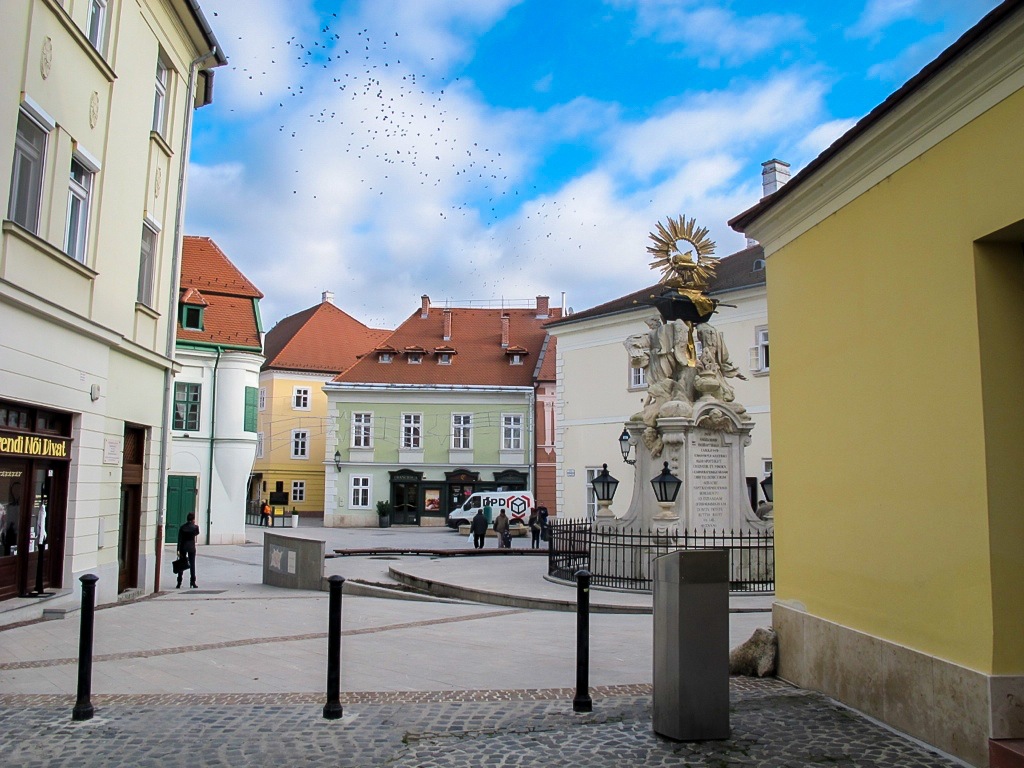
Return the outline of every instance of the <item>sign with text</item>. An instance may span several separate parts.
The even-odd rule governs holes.
[[[70,450],[71,442],[70,438],[0,431],[0,456],[13,456],[35,458],[47,458],[63,460],[70,460]]]

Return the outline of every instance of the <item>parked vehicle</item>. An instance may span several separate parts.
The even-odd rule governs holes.
[[[524,525],[535,503],[532,493],[528,491],[495,491],[474,493],[466,499],[463,505],[451,511],[448,517],[448,525],[454,529],[463,524],[468,524],[479,510],[486,506],[492,507],[493,517],[488,522],[489,526],[502,508],[504,509],[511,524],[519,524]]]

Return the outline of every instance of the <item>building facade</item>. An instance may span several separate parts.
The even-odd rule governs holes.
[[[618,443],[625,422],[642,408],[648,394],[644,368],[633,367],[624,345],[627,337],[647,331],[646,321],[659,315],[649,301],[657,286],[651,286],[547,325],[557,340],[557,447],[556,500],[562,515],[593,518],[598,508],[591,481],[605,463],[619,483],[612,512],[625,512],[633,493],[634,469],[623,462]],[[740,367],[747,380],[731,379],[737,402],[744,404],[754,423],[750,444],[745,450],[747,482],[752,505],[757,505],[759,482],[772,472],[771,420],[769,386],[769,347],[765,268],[762,248],[756,245],[721,259],[709,293],[723,303],[710,322],[722,332],[734,363]]]
[[[547,406],[538,405],[537,383],[542,380],[545,355],[554,350],[543,325],[561,312],[549,309],[547,297],[539,297],[533,307],[496,309],[433,307],[425,295],[419,308],[394,333],[325,387],[328,400],[328,436],[325,463],[331,465],[326,478],[325,525],[345,526],[377,525],[377,501],[391,502],[394,524],[443,525],[449,512],[474,492],[492,490],[536,490],[536,413]]]
[[[259,374],[262,363],[262,330],[259,312],[261,293],[210,238],[185,236],[183,244],[177,324],[176,360],[181,367],[174,380],[172,421],[172,452],[167,483],[166,542],[176,542],[178,527],[194,512],[206,544],[244,543],[248,487],[257,447]]]
[[[785,188],[730,222],[763,242],[768,262],[774,359],[772,390],[776,510],[776,600],[773,623],[779,635],[780,676],[818,690],[975,765],[1024,765],[1007,740],[1024,739],[1024,514],[1024,427],[1019,394],[1024,375],[1024,102],[1024,2],[1004,2],[800,172]]]
[[[193,109],[209,101],[213,67],[227,63],[205,18],[194,2],[13,0],[4,4],[0,41],[6,63],[0,72],[0,208],[4,215],[0,253],[0,495],[3,501],[3,542],[0,551],[0,598],[78,587],[78,574],[98,574],[97,598],[102,604],[125,592],[153,590],[159,573],[163,470],[177,303],[177,234],[184,202],[180,193]]]
[[[302,515],[317,517],[324,515],[325,455],[327,440],[327,398],[323,389],[325,384],[349,367],[390,333],[386,330],[369,328],[334,305],[332,292],[323,292],[321,303],[283,319],[266,336],[266,361],[259,375],[257,450],[250,495],[253,505],[261,499],[271,499],[276,512],[286,509]]]

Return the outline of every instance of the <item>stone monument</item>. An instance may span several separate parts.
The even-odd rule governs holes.
[[[630,336],[624,343],[633,364],[646,369],[649,394],[642,408],[625,425],[637,455],[633,496],[628,509],[621,517],[600,517],[598,524],[671,535],[679,531],[763,531],[770,523],[758,517],[750,507],[745,478],[744,449],[749,443],[753,421],[736,398],[730,379],[744,378],[731,359],[722,333],[709,322],[718,302],[707,295],[708,282],[715,274],[714,243],[707,239],[708,230],[683,216],[669,221],[649,236],[656,244],[647,249],[654,256],[651,267],[662,271],[661,290],[651,296],[651,304],[657,308],[661,318],[650,318],[646,332]],[[674,505],[659,505],[649,483],[667,464],[669,471],[683,481]]]

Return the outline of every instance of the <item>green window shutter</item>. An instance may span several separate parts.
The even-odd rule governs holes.
[[[244,432],[257,432],[257,417],[258,389],[255,387],[245,387],[245,394]]]

